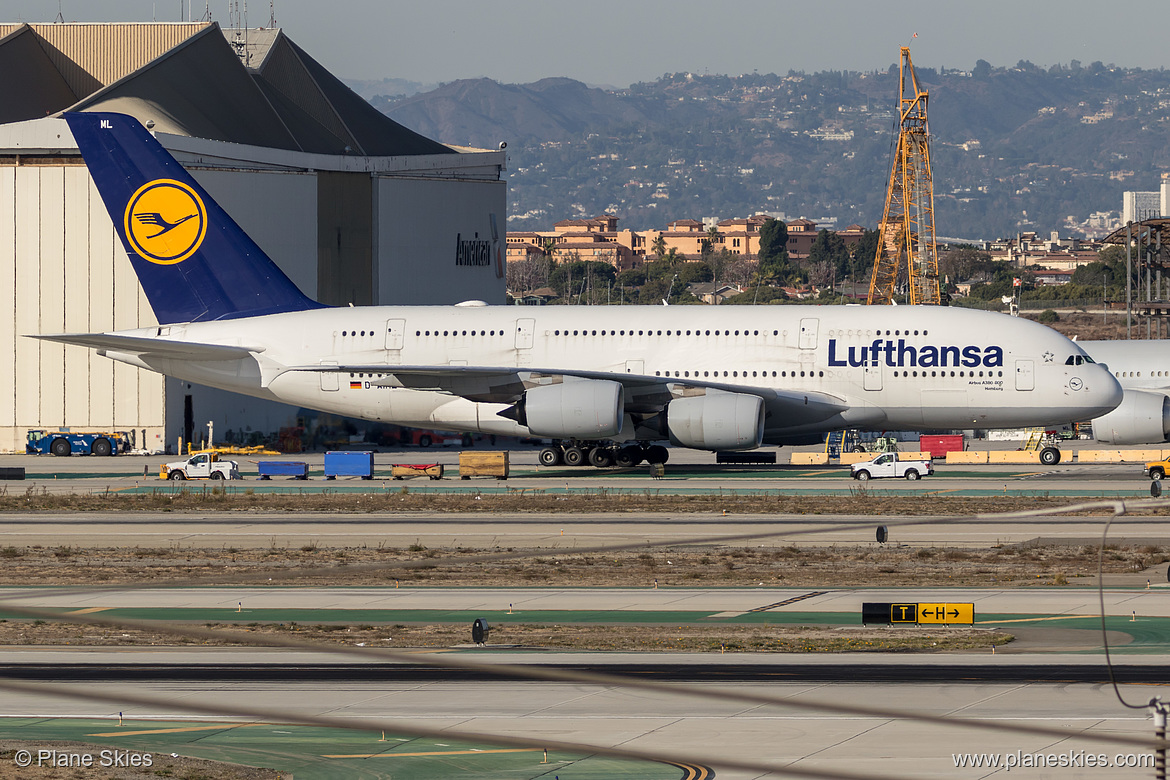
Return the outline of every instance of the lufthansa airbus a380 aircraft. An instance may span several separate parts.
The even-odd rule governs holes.
[[[805,307],[801,306],[625,307],[384,306],[328,308],[307,298],[133,117],[110,113],[74,113],[65,115],[160,325],[115,333],[42,335],[36,337],[95,348],[104,356],[184,380],[333,413],[417,427],[553,438],[564,443],[541,453],[543,464],[665,462],[667,450],[655,441],[708,450],[736,450],[817,440],[827,431],[845,428],[911,430],[1055,425],[1102,416],[1122,400],[1118,381],[1069,339],[1042,325],[997,314],[936,307]]]
[[[1113,340],[1109,341],[1083,341],[1078,344],[1116,377],[1124,390],[1123,400],[1112,412],[1091,421],[1094,439],[1100,442],[1120,445],[1162,443],[1170,440],[1170,340]]]

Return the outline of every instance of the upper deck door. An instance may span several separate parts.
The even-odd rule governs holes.
[[[809,350],[816,349],[818,341],[819,323],[819,318],[803,318],[800,322],[799,348],[803,350]]]
[[[386,332],[385,349],[390,350],[401,350],[403,347],[405,331],[405,319],[389,319],[386,324]]]
[[[523,318],[516,321],[516,331],[515,348],[518,350],[531,349],[533,345],[534,324],[535,320],[532,318]]]

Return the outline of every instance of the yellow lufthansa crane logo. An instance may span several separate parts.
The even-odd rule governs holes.
[[[203,201],[191,187],[179,181],[167,179],[158,179],[141,186],[130,199],[126,207],[124,224],[125,234],[134,251],[150,262],[162,265],[179,264],[196,252],[205,238],[207,226],[207,213]]]

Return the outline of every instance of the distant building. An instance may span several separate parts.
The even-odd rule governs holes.
[[[1129,222],[1139,222],[1146,219],[1160,217],[1165,213],[1166,191],[1167,183],[1163,181],[1161,192],[1138,192],[1128,191],[1123,193],[1122,218],[1122,224]]]
[[[663,252],[672,251],[688,260],[697,261],[702,258],[705,243],[714,251],[725,249],[733,255],[755,256],[759,251],[760,230],[769,219],[778,218],[771,214],[759,213],[749,217],[720,220],[713,218],[676,220],[668,224],[665,230],[617,231],[618,218],[609,214],[590,219],[566,219],[555,223],[552,231],[508,232],[505,243],[508,262],[517,262],[546,255],[559,262],[571,258],[607,262],[621,270],[635,267],[655,257],[655,248],[660,238]],[[787,221],[789,256],[795,259],[807,258],[820,228],[817,222],[803,217]],[[837,233],[849,248],[855,246],[865,234],[867,228],[854,224]]]

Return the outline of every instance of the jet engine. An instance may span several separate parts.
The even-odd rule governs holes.
[[[515,408],[516,420],[527,427],[533,435],[557,438],[601,439],[617,435],[622,429],[624,414],[624,392],[621,383],[602,380],[572,380],[558,384],[535,387],[526,391],[521,401]]]
[[[667,431],[673,444],[687,447],[710,450],[741,450],[758,448],[762,442],[764,427],[764,403],[758,396],[737,393],[715,392],[706,395],[672,400],[666,408]]]
[[[1153,391],[1125,389],[1121,404],[1109,413],[1092,421],[1093,436],[1098,442],[1123,445],[1134,444],[1159,443],[1170,440],[1170,397],[1161,392]]]

